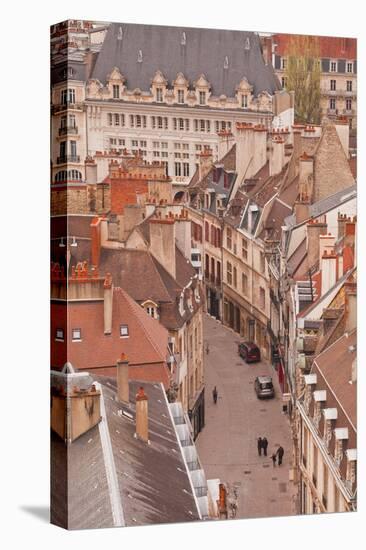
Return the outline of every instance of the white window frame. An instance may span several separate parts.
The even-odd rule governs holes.
[[[329,72],[336,73],[338,72],[338,61],[336,60],[330,60],[329,71]],[[333,63],[335,65],[335,69],[332,68]]]
[[[82,341],[81,334],[81,329],[79,328],[73,328],[72,331],[72,340],[73,342],[78,341],[76,342]]]
[[[128,338],[129,336],[129,329],[128,325],[124,324],[120,324],[120,338]]]

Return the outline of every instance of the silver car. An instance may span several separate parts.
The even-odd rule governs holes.
[[[268,376],[258,376],[255,380],[255,390],[258,398],[273,398],[275,394],[273,385],[272,378]]]

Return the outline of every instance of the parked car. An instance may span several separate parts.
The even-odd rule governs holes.
[[[254,384],[256,394],[258,398],[273,398],[275,394],[273,385],[272,378],[268,376],[258,376],[255,380],[255,386]]]
[[[252,342],[244,342],[239,344],[238,348],[238,352],[241,357],[248,363],[253,362],[257,362],[261,360],[260,350],[257,345]]]

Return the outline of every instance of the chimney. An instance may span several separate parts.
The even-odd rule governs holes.
[[[253,171],[254,141],[254,136],[253,125],[250,123],[237,123],[236,126],[237,131],[236,138],[236,161],[237,181],[241,182],[244,176],[247,179],[253,176],[255,172]]]
[[[211,170],[213,163],[213,156],[212,149],[205,149],[199,156],[199,180],[203,179],[209,172]]]
[[[93,157],[87,156],[85,160],[85,181],[89,184],[96,184],[97,182],[97,166],[96,162],[91,158]]]
[[[113,287],[111,274],[107,273],[104,283],[104,334],[111,334],[112,330],[112,321],[113,299]]]
[[[275,135],[272,139],[272,148],[270,154],[270,177],[280,173],[284,165],[284,161],[285,157],[284,152],[284,140],[280,135]]]
[[[347,216],[346,214],[342,214],[338,212],[338,220],[337,218],[338,224],[338,239],[339,239],[344,236],[345,232],[345,224],[347,220]]]
[[[337,278],[337,257],[333,250],[328,253],[327,254],[327,250],[325,250],[321,260],[321,296],[323,296],[335,285]]]
[[[315,220],[310,220],[307,226],[307,251],[308,263],[309,269],[316,265],[319,261],[319,249],[320,245],[319,240],[320,235],[326,234],[327,230],[327,224],[324,222],[319,222]]]
[[[91,264],[94,266],[99,266],[100,253],[101,247],[101,218],[94,218],[90,225],[91,231]]]
[[[254,159],[253,174],[255,174],[266,164],[267,160],[267,130],[265,126],[259,124],[254,127]]]
[[[117,393],[118,401],[127,404],[129,403],[129,362],[126,355],[122,353],[120,358],[117,362]]]
[[[320,234],[319,237],[319,260],[320,264],[325,251],[329,253],[330,251],[334,249],[335,243],[335,236],[334,236],[329,233],[327,234]]]
[[[218,132],[219,139],[218,150],[218,157],[219,161],[226,155],[233,145],[234,143],[234,137],[231,131],[225,130],[221,130],[223,131]]]
[[[301,195],[299,199],[295,201],[294,206],[294,212],[296,220],[297,225],[298,224],[308,219],[309,219],[309,212],[310,202],[307,196],[301,197]]]
[[[335,126],[336,130],[344,151],[347,158],[348,159],[350,155],[349,154],[349,125],[346,117],[342,118],[343,117],[339,117],[335,122]]]
[[[357,358],[355,357],[352,363],[351,370],[351,383],[356,383],[357,381]]]
[[[345,319],[346,321],[345,332],[349,333],[355,329],[357,324],[357,284],[348,280],[344,285],[345,291]]]
[[[312,197],[313,191],[313,157],[307,155],[305,151],[299,158],[299,190],[300,194],[306,194],[309,198]]]
[[[136,437],[146,442],[149,442],[148,435],[148,398],[145,393],[143,387],[141,386],[136,396]]]
[[[186,259],[191,260],[191,244],[192,240],[191,229],[191,221],[188,217],[186,210],[182,210],[181,214],[176,218],[175,226],[176,236],[176,242],[178,247],[183,254]]]
[[[304,127],[303,125],[299,125],[297,124],[292,126],[293,130],[293,151],[295,159],[296,159],[300,156],[301,146],[301,136],[302,130]]]
[[[164,218],[157,218],[151,219],[149,224],[150,234],[150,247],[149,249],[151,253],[164,267],[173,278],[176,279],[176,265],[175,242],[175,219],[171,213]]]

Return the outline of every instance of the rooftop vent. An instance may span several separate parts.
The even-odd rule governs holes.
[[[119,27],[117,38],[118,40],[122,40],[123,36],[123,32],[122,27]]]
[[[250,40],[248,36],[245,40],[245,42],[244,49],[246,50],[250,50]]]
[[[186,45],[186,34],[183,30],[181,37],[181,44],[182,46]]]
[[[137,62],[142,63],[143,59],[143,57],[142,50],[139,50],[137,60]]]
[[[224,63],[224,69],[228,69],[229,65],[229,63],[228,56],[225,56]]]

